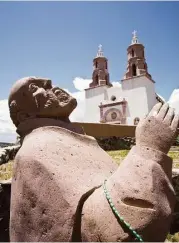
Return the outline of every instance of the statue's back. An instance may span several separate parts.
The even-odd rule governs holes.
[[[23,144],[16,157],[15,168],[15,173],[12,184],[11,222],[11,241],[70,241],[74,225],[75,213],[80,200],[83,195],[92,189],[102,184],[105,178],[107,178],[113,173],[117,166],[105,152],[98,146],[96,141],[92,138],[74,133],[58,127],[45,127],[36,129],[31,133],[25,137]]]

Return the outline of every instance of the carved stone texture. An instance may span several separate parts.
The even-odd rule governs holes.
[[[106,184],[114,205],[121,215],[142,237],[144,241],[164,241],[170,228],[175,202],[175,194],[171,183],[172,177],[172,160],[166,155],[171,145],[176,134],[179,118],[176,114],[174,117],[174,110],[168,107],[168,105],[157,104],[148,116],[148,117],[141,121],[136,129],[136,145],[131,150],[116,172],[109,178]],[[109,241],[113,242],[120,241],[133,241],[134,237],[124,228],[119,226],[119,223],[112,212],[107,201],[104,198],[103,189],[99,187],[89,198],[84,205],[82,226],[83,230],[82,240],[95,241]]]
[[[9,103],[10,115],[13,123],[17,126],[22,122],[28,119],[38,117],[53,118],[57,118],[66,121],[71,113],[76,107],[77,103],[76,99],[72,97],[65,91],[57,87],[52,87],[51,80],[42,78],[34,77],[28,77],[19,80],[15,83],[11,90],[9,97]]]
[[[107,154],[100,148],[95,140],[89,137],[77,134],[57,126],[53,126],[51,122],[51,126],[34,128],[32,132],[26,136],[21,147],[16,156],[15,163],[14,177],[12,183],[11,218],[10,232],[11,234],[11,241],[58,241],[62,242],[71,240],[73,228],[80,225],[78,217],[81,216],[80,209],[87,196],[107,178],[113,173],[117,166]],[[27,120],[25,123],[28,128],[29,125]]]
[[[9,99],[10,103],[15,100],[18,108],[24,116],[16,116],[17,131],[24,139],[22,145],[15,158],[14,175],[12,182],[10,237],[10,241],[29,241],[33,242],[42,241],[60,242],[69,241],[116,241],[132,241],[134,237],[119,224],[106,200],[102,186],[104,180],[108,178],[106,185],[114,204],[121,215],[142,237],[146,241],[164,241],[169,230],[175,202],[174,190],[171,183],[172,161],[166,154],[171,145],[177,129],[179,119],[167,105],[161,106],[157,105],[143,122],[140,122],[136,130],[136,145],[131,150],[126,158],[118,168],[109,155],[100,148],[95,139],[84,135],[82,130],[77,129],[71,125],[68,116],[76,104],[73,99],[66,95],[64,99],[56,94],[50,85],[46,88],[44,79],[36,79],[31,87],[32,80],[27,79],[25,83],[17,83],[12,90]],[[29,106],[24,103],[22,108],[17,97],[23,97],[22,92],[24,92]],[[42,98],[38,99],[38,92]],[[57,116],[61,120],[54,120]]]
[[[174,169],[172,172],[172,182],[175,190],[176,196],[176,202],[174,211],[173,216],[172,224],[171,225],[170,232],[171,234],[175,234],[175,233],[179,232],[179,169]]]
[[[1,217],[0,222],[0,242],[8,242],[9,238],[9,230],[10,210],[10,201],[11,195],[10,191],[11,184],[11,180],[7,181],[0,182],[1,186],[0,187],[0,203],[1,201],[0,210],[1,208],[0,213]],[[173,234],[177,233],[179,229],[179,169],[173,169],[172,172],[172,184],[175,190],[176,194],[176,201],[175,208],[172,219],[172,223],[170,229],[170,233]]]

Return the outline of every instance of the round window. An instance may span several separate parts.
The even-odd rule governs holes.
[[[113,101],[117,100],[116,99],[116,98],[113,94],[111,97],[112,102]]]
[[[117,117],[117,116],[116,112],[112,112],[111,117],[114,121]]]

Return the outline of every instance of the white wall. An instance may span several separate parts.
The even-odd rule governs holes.
[[[155,82],[154,84],[151,80],[144,76],[143,79],[143,83],[145,84],[147,96],[148,102],[148,107],[149,113],[153,107],[157,102],[158,104],[158,101],[156,99],[155,84]]]
[[[133,98],[134,103],[138,95],[138,93],[137,89],[140,88],[144,88],[143,98],[145,95],[145,102],[148,102],[144,105],[148,107],[146,108],[147,112],[147,115],[156,103],[157,103],[155,91],[155,83],[153,83],[150,79],[145,76],[139,76],[141,77],[137,77],[127,80],[123,81],[122,84],[122,88],[124,91],[135,90],[136,90],[136,95],[133,94],[132,96],[134,99]],[[142,101],[141,106],[143,106],[143,102]],[[144,110],[143,108],[140,109]],[[137,111],[136,112],[137,114]]]
[[[98,87],[92,89],[86,90],[85,111],[85,117],[84,121],[89,122],[100,122],[100,111],[99,106],[101,102],[106,103],[111,102],[111,96],[116,96],[115,102],[123,100],[124,97],[127,102],[127,106],[126,110],[127,118],[127,124],[132,125],[134,124],[134,118],[139,117],[140,119],[146,116],[157,102],[156,100],[155,87],[153,82],[145,76],[142,76],[130,79],[129,79],[122,82],[122,87],[113,87],[109,88],[108,86],[104,86]],[[109,100],[104,100],[105,97]]]
[[[107,90],[108,94],[109,101],[110,99],[111,101],[111,96],[114,96],[112,95],[116,96],[116,100],[114,101],[120,100],[120,102],[123,98],[123,92],[122,87],[112,87]]]
[[[104,99],[104,90],[109,88],[107,87],[109,86],[99,86],[101,87],[96,87],[92,89],[89,89],[85,91],[86,96],[85,103],[85,109],[84,122],[100,122],[100,110],[99,106],[100,104]]]
[[[140,87],[130,90],[125,90],[123,93],[125,98],[127,102],[127,107],[126,111],[127,115],[127,124],[132,125],[134,125],[134,119],[137,117],[141,118],[140,119],[144,117],[148,114],[148,107],[147,96],[145,87]]]

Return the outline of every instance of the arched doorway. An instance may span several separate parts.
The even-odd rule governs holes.
[[[136,65],[134,63],[132,66],[132,76],[136,76]]]
[[[134,50],[132,48],[132,54],[131,52],[133,58],[134,56]]]
[[[95,80],[95,85],[98,85],[99,80],[98,75],[96,75]]]

